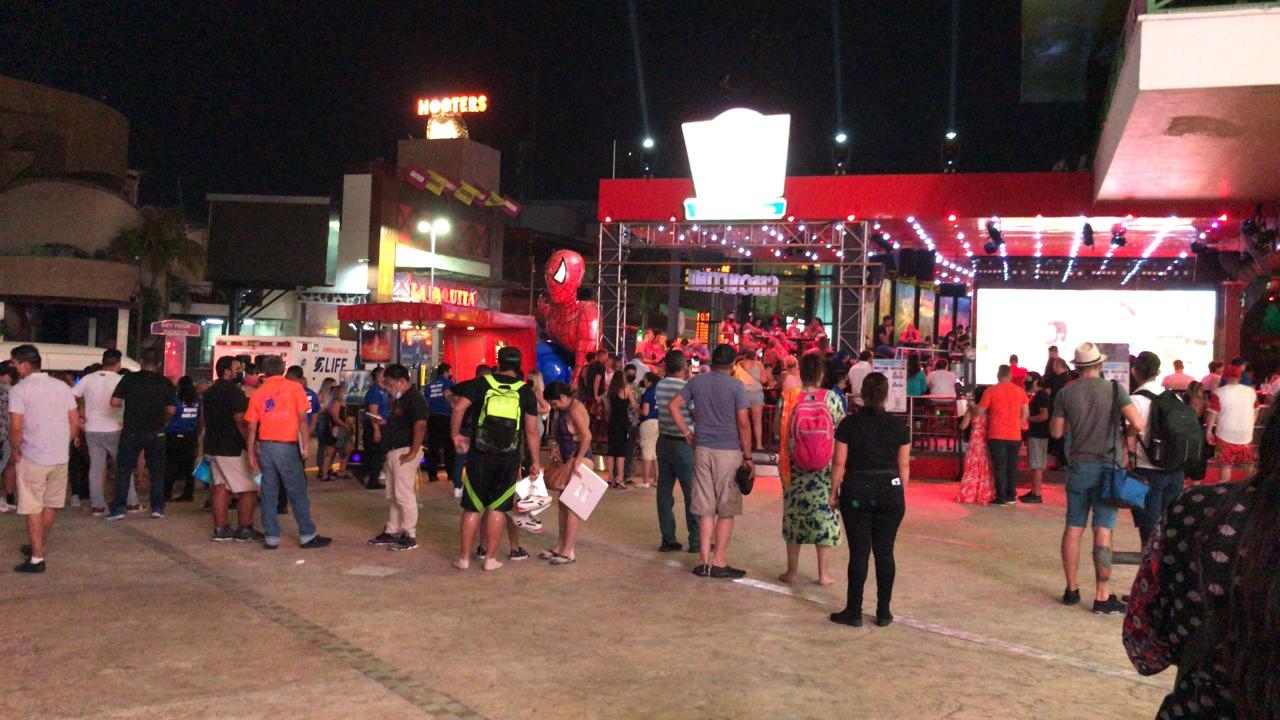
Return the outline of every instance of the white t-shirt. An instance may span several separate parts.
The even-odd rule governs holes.
[[[1238,383],[1224,384],[1214,391],[1213,396],[1216,402],[1211,401],[1210,408],[1217,411],[1217,418],[1214,428],[1215,436],[1232,445],[1246,445],[1252,443],[1257,401],[1257,396],[1254,388]]]
[[[850,394],[856,397],[861,397],[861,392],[862,384],[865,378],[872,370],[872,366],[870,362],[860,360],[851,366],[848,372],[849,388]]]
[[[1138,393],[1145,390],[1157,396],[1163,393],[1165,389],[1161,381],[1153,380],[1142,385],[1130,395],[1132,403],[1142,420],[1145,428],[1138,436],[1140,441],[1137,445],[1137,467],[1148,469],[1158,469],[1149,460],[1144,445],[1150,441],[1149,430],[1145,427],[1149,417],[1152,400]]]
[[[37,464],[49,466],[65,464],[69,461],[70,429],[69,412],[76,410],[76,403],[70,388],[63,382],[43,373],[35,373],[22,380],[10,390],[10,414],[23,416],[23,441],[20,450],[25,459]]]
[[[85,407],[85,432],[118,432],[122,430],[123,408],[116,408],[109,405],[112,394],[123,377],[117,372],[99,371],[82,378],[72,391],[75,397],[84,399]]]
[[[928,389],[928,394],[949,397],[955,397],[955,386],[956,378],[955,374],[948,370],[939,370],[932,371],[927,377]]]

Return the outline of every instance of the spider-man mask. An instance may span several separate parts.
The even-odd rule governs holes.
[[[579,253],[569,250],[559,250],[552,254],[545,268],[545,278],[552,303],[559,305],[574,303],[577,299],[577,292],[582,282],[585,272],[585,261]]]

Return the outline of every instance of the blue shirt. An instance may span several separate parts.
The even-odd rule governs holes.
[[[320,405],[318,395],[308,387],[303,388],[310,403],[310,409],[308,413],[308,422],[320,411]]]
[[[446,397],[446,392],[456,385],[450,378],[439,376],[424,388],[424,394],[428,402],[429,413],[433,415],[448,415],[452,414],[452,408]]]
[[[363,404],[366,408],[370,405],[377,405],[377,414],[384,419],[389,418],[392,400],[388,393],[379,385],[373,383],[366,393]]]
[[[647,402],[650,411],[641,420],[659,420],[659,415],[656,394],[656,383],[644,391],[641,398],[642,407]]]
[[[166,429],[166,433],[173,434],[183,433],[181,434],[193,433],[197,430],[200,411],[200,401],[188,404],[178,400],[176,404],[176,410]]]

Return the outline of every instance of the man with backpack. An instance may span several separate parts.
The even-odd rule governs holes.
[[[1145,507],[1131,509],[1144,548],[1172,502],[1183,488],[1187,463],[1192,462],[1200,463],[1203,438],[1194,411],[1181,400],[1173,390],[1166,389],[1159,380],[1161,362],[1156,354],[1146,351],[1138,354],[1131,366],[1131,373],[1139,386],[1131,395],[1132,402],[1143,422],[1144,430],[1128,440],[1134,474],[1148,485]]]
[[[515,484],[519,478],[524,444],[533,449],[530,474],[536,476],[541,470],[537,449],[539,444],[536,397],[531,386],[522,380],[521,353],[517,347],[503,347],[497,353],[497,369],[493,375],[478,377],[454,403],[451,421],[451,433],[457,452],[467,454],[466,470],[461,501],[463,513],[460,523],[461,549],[454,566],[461,570],[467,569],[474,540],[483,520],[483,546],[490,550],[485,559],[484,570],[495,570],[503,566],[492,549],[497,548],[508,512],[513,507]],[[471,416],[470,436],[463,435],[463,420],[473,406],[477,409]]]

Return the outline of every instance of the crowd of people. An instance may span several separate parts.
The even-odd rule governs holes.
[[[135,479],[147,468],[151,518],[164,519],[168,503],[194,499],[193,465],[208,463],[213,542],[257,542],[270,551],[284,540],[279,515],[291,511],[304,550],[328,546],[311,515],[306,466],[313,435],[317,441],[318,481],[343,477],[358,422],[365,424],[366,486],[384,490],[388,520],[368,544],[401,551],[417,548],[419,472],[425,463],[429,481],[452,480],[461,509],[456,569],[465,570],[477,559],[487,572],[502,568],[498,550],[505,530],[510,561],[530,557],[520,544],[521,530],[542,530],[515,489],[521,477],[544,477],[551,492],[560,491],[601,446],[615,488],[655,485],[659,551],[696,553],[695,576],[735,579],[747,573],[729,563],[734,530],[765,435],[775,439],[783,496],[784,583],[796,582],[803,545],[816,548],[818,585],[832,585],[831,550],[848,536],[846,607],[829,615],[834,624],[863,624],[863,589],[873,561],[876,575],[875,625],[893,623],[894,549],[911,474],[911,439],[905,420],[885,411],[889,379],[871,369],[868,354],[846,361],[828,353],[817,335],[811,348],[744,347],[740,329],[736,344],[718,343],[706,357],[672,347],[653,363],[653,345],[625,366],[601,352],[571,385],[524,373],[519,349],[500,347],[495,368],[480,366],[472,379],[458,383],[446,364],[420,389],[402,364],[379,369],[356,417],[349,416],[342,387],[326,380],[316,394],[307,389],[302,369],[267,355],[247,374],[242,358],[220,357],[207,388],[183,378],[175,385],[159,373],[159,351],[143,350],[138,372],[120,372],[120,353],[110,350],[76,382],[43,373],[38,347],[21,345],[0,368],[0,409],[7,508],[26,517],[29,540],[18,573],[45,573],[47,544],[58,508],[87,493],[91,514],[115,521],[138,509]],[[992,387],[979,389],[963,415],[970,437],[958,499],[1001,506],[1042,502],[1043,473],[1052,460],[1066,469],[1066,520],[1061,546],[1067,606],[1082,600],[1077,568],[1086,527],[1092,522],[1095,614],[1127,612],[1124,641],[1136,666],[1146,674],[1179,663],[1179,681],[1164,707],[1186,711],[1199,704],[1275,709],[1280,686],[1247,657],[1280,664],[1276,640],[1280,513],[1279,418],[1272,416],[1261,442],[1261,472],[1252,472],[1258,400],[1245,362],[1214,363],[1198,382],[1175,360],[1173,373],[1161,376],[1161,358],[1147,351],[1131,357],[1129,384],[1103,378],[1104,353],[1084,342],[1068,362],[1052,347],[1044,373],[1029,372],[1012,357]],[[1128,466],[1149,488],[1144,506],[1131,509],[1147,554],[1131,596],[1121,600],[1110,588],[1116,508],[1101,501],[1100,490],[1115,466]],[[1190,409],[1208,450],[1172,461],[1159,448],[1176,414],[1169,401]],[[556,543],[537,555],[552,566],[573,564],[583,521],[560,502]],[[1202,479],[1210,453],[1226,479],[1240,467],[1253,474],[1246,482],[1184,489],[1187,479]],[[943,363],[925,381],[931,395],[955,390],[955,378]],[[1016,467],[1024,441],[1033,482],[1030,492],[1016,497]],[[680,542],[674,508],[677,483],[684,497],[686,546]],[[72,455],[84,447],[83,483],[69,483]],[[766,388],[778,395],[768,423],[759,412]],[[543,442],[552,444],[544,470]]]

